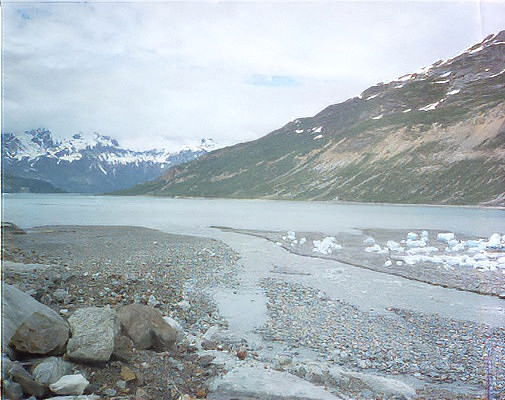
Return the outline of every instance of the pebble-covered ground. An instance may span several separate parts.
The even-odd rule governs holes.
[[[270,340],[288,342],[295,348],[305,346],[319,351],[337,364],[392,374],[407,374],[429,382],[458,382],[490,389],[493,398],[505,398],[505,330],[491,328],[471,322],[451,320],[434,315],[424,315],[405,310],[393,309],[394,314],[363,312],[349,304],[326,297],[324,293],[309,287],[270,278],[262,282],[269,299],[269,321],[262,330],[263,335]]]
[[[92,306],[118,305],[139,302],[153,305],[161,311],[163,315],[170,316],[182,323],[185,331],[193,335],[202,334],[211,326],[224,324],[213,301],[201,288],[207,285],[228,284],[234,280],[237,255],[224,243],[209,239],[166,234],[156,230],[134,227],[55,226],[30,229],[27,234],[11,234],[4,232],[2,244],[2,259],[27,264],[45,264],[51,267],[33,270],[3,269],[3,281],[14,285],[64,315],[69,315],[78,308]],[[218,373],[219,368],[195,354],[196,350],[189,345],[180,345],[175,354],[157,353],[149,351],[126,352],[125,358],[113,360],[102,368],[81,365],[91,383],[90,391],[109,397],[113,395],[134,395],[138,386],[152,399],[177,399],[184,394],[205,397],[207,379]],[[126,386],[121,372],[126,364],[138,377]]]
[[[173,353],[156,353],[152,351],[119,351],[112,361],[101,367],[79,365],[92,384],[89,390],[105,397],[119,396],[132,399],[180,399],[185,394],[200,398],[206,398],[209,379],[224,373],[223,365],[211,361],[215,357],[198,351],[192,340],[216,325],[226,330],[227,323],[221,317],[210,294],[215,287],[240,289],[240,271],[237,254],[222,242],[196,237],[173,235],[149,229],[133,227],[107,227],[56,226],[30,229],[27,234],[4,233],[2,245],[2,259],[26,264],[41,263],[51,267],[33,269],[3,268],[3,281],[17,286],[65,316],[82,307],[128,304],[134,302],[150,304],[182,323],[188,338]],[[441,399],[448,398],[469,399],[482,398],[488,388],[490,398],[505,398],[505,331],[469,322],[459,321],[397,309],[380,312],[363,312],[352,305],[328,297],[321,291],[289,281],[287,276],[283,279],[267,277],[258,283],[268,298],[268,321],[259,331],[266,342],[252,347],[239,338],[237,346],[245,345],[247,349],[246,363],[261,362],[261,368],[285,370],[313,383],[327,387],[342,398],[395,399],[403,396],[381,394],[358,378],[338,378],[331,372],[333,367],[344,367],[356,372],[412,377],[429,385],[417,391],[418,399]],[[220,347],[213,346],[209,351],[237,359],[235,344],[226,342]],[[308,362],[300,358],[309,348],[319,355]],[[361,248],[364,237],[360,237],[359,254],[369,257]],[[271,354],[279,344],[282,353]],[[129,381],[130,370],[136,378]]]

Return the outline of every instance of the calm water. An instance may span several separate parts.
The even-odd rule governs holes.
[[[223,240],[240,254],[241,272],[240,279],[242,283],[240,293],[232,294],[218,290],[214,295],[222,314],[236,331],[250,331],[266,319],[266,300],[258,282],[263,278],[271,276],[274,267],[310,272],[309,276],[285,278],[320,289],[332,297],[354,304],[364,310],[383,310],[389,307],[400,307],[427,313],[435,313],[452,318],[483,322],[495,326],[505,326],[505,301],[494,297],[447,289],[344,265],[334,261],[309,258],[292,254],[263,239],[209,228],[214,225],[264,230],[303,231],[332,234],[357,228],[426,229],[438,229],[486,237],[495,232],[505,233],[505,211],[473,208],[351,204],[244,200],[177,199],[142,197],[112,197],[65,195],[8,194],[3,197],[3,220],[15,223],[23,228],[44,225],[74,224],[83,225],[133,225],[159,229],[167,232],[200,235]],[[237,294],[243,301],[237,307]]]
[[[208,235],[210,225],[217,225],[251,229],[309,231],[331,233],[354,228],[379,228],[438,229],[447,230],[479,236],[488,236],[494,232],[505,232],[505,210],[454,207],[410,206],[390,205],[344,204],[317,202],[301,202],[250,200],[177,199],[144,197],[120,197],[90,196],[66,194],[6,194],[3,198],[3,220],[13,222],[24,228],[40,225],[59,224],[135,225],[161,229],[169,232]]]

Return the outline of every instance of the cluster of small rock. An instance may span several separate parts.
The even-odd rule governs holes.
[[[2,370],[5,396],[11,400],[21,399],[25,396],[33,396],[43,398],[55,395],[68,395],[81,396],[88,387],[89,382],[80,371],[71,373],[77,367],[68,361],[78,364],[103,364],[109,362],[114,353],[120,358],[126,347],[143,350],[151,348],[159,352],[172,350],[181,333],[178,324],[170,318],[164,319],[159,311],[150,306],[138,304],[125,305],[117,310],[110,307],[88,307],[78,309],[66,320],[49,308],[13,286],[4,283],[3,290],[3,364]],[[126,377],[126,382],[137,379],[135,374],[124,366],[123,373]],[[22,366],[30,365],[31,373]]]
[[[221,367],[201,359],[197,344],[209,327],[223,323],[211,298],[197,287],[193,281],[201,280],[206,283],[232,281],[236,258],[235,253],[222,243],[212,240],[172,235],[148,229],[127,227],[44,227],[30,230],[28,234],[5,232],[3,246],[4,282],[15,286],[50,308],[68,330],[73,320],[90,318],[83,310],[100,310],[101,320],[87,329],[101,335],[96,344],[97,348],[85,357],[79,355],[79,344],[83,344],[84,338],[74,334],[59,353],[64,355],[65,361],[71,361],[73,375],[80,373],[90,382],[85,391],[107,397],[150,399],[171,399],[205,397],[208,378],[219,373]],[[118,311],[133,306],[143,307],[164,316],[164,320],[179,331],[184,330],[183,338],[169,351],[159,351],[164,342],[157,337],[151,350],[142,350],[142,346],[134,344],[123,328],[117,333]],[[40,360],[40,356],[26,358],[26,352],[16,352],[10,356],[22,355],[23,368],[29,375]],[[107,357],[114,336],[114,350],[107,361],[86,361],[86,357]],[[100,329],[108,325],[107,335]],[[159,325],[167,325],[158,318]]]
[[[435,315],[425,315],[393,308],[386,313],[363,312],[349,304],[328,298],[320,291],[297,284],[267,278],[262,282],[269,298],[268,306],[270,319],[261,332],[268,340],[284,341],[294,348],[306,346],[318,351],[322,356],[338,365],[343,365],[367,371],[371,370],[392,374],[407,374],[429,382],[457,382],[485,387],[491,384],[491,389],[497,398],[505,395],[505,385],[501,377],[505,377],[503,346],[505,342],[505,330],[469,322],[446,319]]]

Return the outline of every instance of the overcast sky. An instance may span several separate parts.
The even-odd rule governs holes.
[[[97,131],[118,139],[120,144],[138,149],[161,147],[172,149],[197,142],[202,137],[213,137],[221,146],[258,138],[298,117],[311,116],[328,106],[358,95],[361,91],[378,82],[391,80],[441,59],[450,58],[490,34],[505,29],[505,4],[501,1],[425,2],[248,2],[171,2],[73,3],[4,1],[2,13],[3,96],[3,131],[22,131],[40,127],[47,127],[58,137]]]

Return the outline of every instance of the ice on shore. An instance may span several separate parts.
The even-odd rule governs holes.
[[[408,232],[405,239],[401,241],[404,246],[393,240],[387,240],[385,249],[371,238],[365,239],[363,243],[368,246],[363,250],[368,253],[383,254],[390,252],[394,255],[383,264],[388,267],[393,265],[394,260],[399,267],[404,264],[411,265],[422,263],[432,263],[449,270],[458,267],[469,267],[484,271],[493,271],[501,269],[505,275],[505,236],[495,232],[487,239],[458,240],[453,232],[439,233],[436,239],[439,243],[438,247],[429,244],[429,234],[426,230],[420,233],[414,232]]]
[[[313,252],[318,252],[322,254],[328,255],[333,253],[333,251],[337,251],[342,249],[342,245],[338,244],[335,237],[326,237],[322,240],[314,240],[313,243]]]

